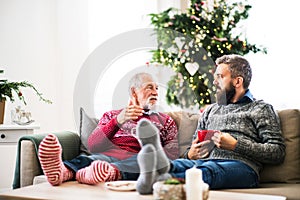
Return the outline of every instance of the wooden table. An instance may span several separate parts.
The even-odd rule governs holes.
[[[40,199],[71,200],[80,199],[78,200],[86,199],[88,200],[93,199],[102,200],[100,199],[111,200],[153,200],[153,195],[139,195],[136,191],[124,192],[114,191],[107,189],[103,183],[96,185],[92,185],[80,184],[75,181],[66,182],[59,186],[52,186],[48,183],[44,183],[38,184],[0,193],[0,199]],[[209,200],[261,200],[284,200],[287,198],[280,196],[253,194],[239,193],[220,191],[210,191],[209,196]]]

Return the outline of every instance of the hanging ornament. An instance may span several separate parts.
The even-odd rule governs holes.
[[[176,37],[175,40],[174,40],[179,50],[180,49],[181,50],[184,44],[184,39],[186,38],[182,37]]]
[[[186,70],[188,71],[191,76],[194,76],[197,71],[199,68],[199,67],[198,63],[194,62],[192,63],[186,63],[185,66]]]

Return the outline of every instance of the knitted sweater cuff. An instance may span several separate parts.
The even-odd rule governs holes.
[[[243,153],[245,153],[245,149],[247,148],[244,148],[248,146],[248,145],[246,141],[244,140],[239,139],[236,146],[234,150],[234,152]]]

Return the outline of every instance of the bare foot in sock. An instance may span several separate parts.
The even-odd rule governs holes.
[[[170,163],[168,158],[165,153],[161,144],[160,138],[159,131],[155,125],[150,121],[147,119],[141,119],[138,123],[136,129],[136,133],[139,140],[142,145],[143,146],[147,144],[152,144],[154,147],[156,152],[157,158],[157,164],[156,168],[159,174],[169,173],[168,172]]]
[[[107,162],[103,161],[93,161],[90,166],[84,168],[77,171],[76,176],[76,180],[80,183],[88,184],[93,185],[101,182],[112,181],[118,180],[120,175],[119,174],[119,170]]]
[[[62,156],[62,148],[57,138],[54,134],[48,134],[42,141],[39,146],[39,149],[38,154],[41,166],[43,171],[46,176],[49,183],[54,186],[59,185],[63,182],[72,179],[74,175],[72,171],[65,167],[62,161],[61,154]]]
[[[139,177],[137,181],[137,191],[141,194],[151,194],[153,190],[152,187],[158,176],[159,176],[156,170],[157,161],[156,157],[156,151],[155,147],[151,144],[145,144],[142,148],[140,152],[138,154],[137,159],[140,169],[140,173]]]

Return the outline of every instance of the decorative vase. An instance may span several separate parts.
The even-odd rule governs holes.
[[[0,102],[0,124],[3,124],[5,111],[5,101],[3,98]]]

